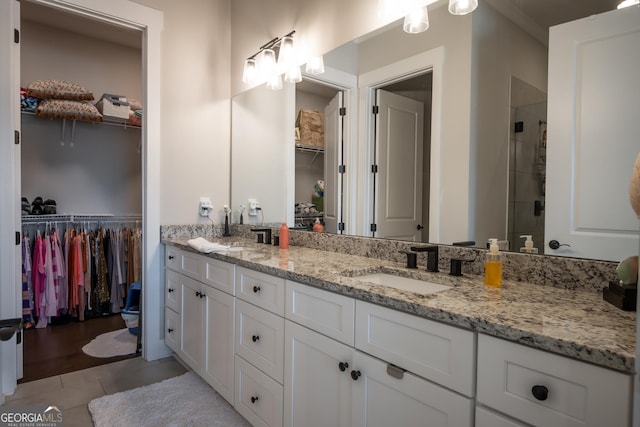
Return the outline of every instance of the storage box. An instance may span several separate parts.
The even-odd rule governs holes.
[[[130,107],[125,96],[109,94],[104,93],[100,100],[96,103],[96,107],[103,116],[103,120],[113,122],[124,123],[128,121]]]
[[[297,143],[303,146],[319,148],[324,148],[324,115],[317,111],[301,109],[298,114],[295,124],[299,131],[299,137],[300,139]]]

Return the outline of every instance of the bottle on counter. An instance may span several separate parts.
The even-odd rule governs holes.
[[[312,229],[314,233],[315,232],[323,232],[324,228],[323,224],[320,222],[319,218],[316,218],[315,222]]]
[[[502,255],[499,251],[499,247],[497,243],[497,239],[491,238],[493,239],[489,239],[490,245],[490,250],[485,259],[485,284],[489,286],[500,287],[502,280]]]
[[[282,249],[288,249],[289,247],[289,229],[286,224],[287,223],[283,222],[280,227],[279,230],[279,248]]]
[[[521,235],[520,237],[526,239],[523,247],[520,248],[520,252],[523,253],[537,254],[538,253],[538,249],[534,247],[534,244],[532,239],[532,235]]]

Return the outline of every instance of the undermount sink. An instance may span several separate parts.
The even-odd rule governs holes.
[[[373,283],[394,288],[400,290],[412,292],[424,295],[436,293],[445,290],[451,289],[451,286],[438,284],[428,281],[405,277],[387,273],[373,273],[355,277],[357,280],[365,282]]]
[[[20,318],[16,318],[14,319],[6,319],[0,320],[0,341],[7,341],[11,339],[16,332],[17,332],[21,325],[22,319]]]

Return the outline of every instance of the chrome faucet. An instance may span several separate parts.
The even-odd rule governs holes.
[[[427,271],[432,272],[438,272],[438,262],[439,258],[438,253],[438,245],[430,245],[428,246],[415,246],[410,248],[411,251],[418,252],[427,252]]]

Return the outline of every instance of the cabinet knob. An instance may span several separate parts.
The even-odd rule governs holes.
[[[253,292],[255,293],[259,293],[261,290],[262,289],[258,286],[253,286]]]
[[[252,336],[252,340],[255,344],[255,342],[259,341],[260,338],[259,335],[254,335]]]
[[[253,396],[249,399],[251,399],[251,403],[254,404],[259,400],[258,396]]]
[[[349,367],[349,364],[346,362],[339,362],[339,369],[342,373],[343,372]]]
[[[196,291],[195,294],[196,296],[201,298],[201,294],[202,295],[199,291]]]
[[[175,257],[173,255],[169,255],[168,258],[169,260],[173,260]]]
[[[172,333],[174,329],[170,328],[169,327],[167,331],[169,332],[167,333]]]
[[[359,371],[352,370],[350,374],[352,379],[352,380],[357,381],[360,376],[361,376],[361,372]]]
[[[174,292],[174,289],[172,288],[168,288],[168,292],[170,293]]]
[[[546,400],[548,397],[548,391],[547,387],[540,385],[536,385],[534,386],[533,386],[531,391],[533,395],[537,400],[542,401]]]

